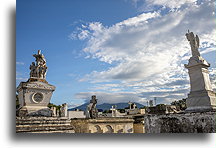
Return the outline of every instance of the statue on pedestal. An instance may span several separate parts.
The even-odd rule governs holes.
[[[90,104],[87,106],[86,115],[87,118],[97,118],[98,116],[98,112],[96,107],[97,101],[96,97],[97,96],[93,95],[91,101],[90,99]]]
[[[186,37],[190,44],[192,53],[192,57],[189,60],[188,64],[185,64],[185,66],[188,70],[189,75],[190,79],[190,92],[186,101],[187,107],[186,111],[190,112],[194,112],[211,111],[216,110],[216,100],[215,93],[213,92],[210,80],[209,75],[208,67],[210,67],[210,64],[203,58],[201,56],[198,50],[199,46],[199,39],[198,35],[194,36],[193,32],[189,32],[189,29],[187,34],[186,32]]]
[[[30,77],[27,82],[21,82],[17,88],[18,97],[19,101],[20,108],[17,111],[17,115],[20,116],[50,116],[54,115],[50,109],[48,107],[52,94],[55,89],[55,86],[48,84],[48,83],[45,79],[47,70],[46,61],[43,54],[42,55],[40,50],[38,50],[38,53],[33,55],[36,59],[30,66]]]

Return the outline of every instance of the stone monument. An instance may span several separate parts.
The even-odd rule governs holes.
[[[21,82],[17,88],[17,90],[19,101],[20,107],[18,110],[18,116],[52,116],[52,111],[46,106],[49,104],[52,94],[55,89],[55,86],[48,84],[48,83],[45,78],[46,78],[46,74],[47,70],[46,61],[43,54],[42,55],[40,50],[38,50],[38,53],[33,55],[36,59],[36,61],[31,63],[30,68],[30,77],[27,82]]]
[[[89,118],[93,118],[93,119],[98,117],[98,111],[96,107],[97,102],[96,95],[93,95],[91,101],[90,99],[90,103],[87,107],[86,112],[86,117]]]
[[[203,58],[202,58],[198,50],[199,46],[199,37],[194,35],[193,32],[189,32],[189,29],[187,34],[186,32],[186,37],[190,44],[192,53],[192,57],[190,57],[189,62],[188,64],[185,64],[185,66],[188,70],[189,75],[190,79],[190,85],[191,89],[187,99],[186,101],[187,107],[186,111],[191,112],[210,111],[212,111],[216,109],[216,99],[215,94],[212,89],[211,84],[209,77],[209,73],[208,68],[211,65]]]

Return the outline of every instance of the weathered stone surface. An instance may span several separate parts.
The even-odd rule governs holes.
[[[145,132],[148,133],[215,133],[216,125],[215,121],[216,116],[215,112],[201,112],[197,113],[191,113],[177,114],[157,115],[145,115],[144,118],[144,122]]]
[[[74,133],[74,127],[70,124],[70,120],[66,119],[68,118],[59,117],[61,118],[53,117],[17,117],[16,120],[16,132],[19,133]]]
[[[20,109],[18,114],[20,114],[18,115],[22,117],[25,116],[40,117],[40,116],[43,117],[43,116],[46,117],[51,117],[52,115],[52,109],[51,111],[48,107],[46,108],[40,109],[42,108],[29,107],[29,108],[25,106]]]

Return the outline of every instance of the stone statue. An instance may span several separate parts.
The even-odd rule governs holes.
[[[96,107],[97,101],[96,97],[97,96],[93,95],[91,101],[90,99],[90,104],[87,106],[86,115],[87,118],[97,118],[98,116],[98,112]]]
[[[46,74],[47,70],[46,61],[43,54],[41,54],[41,50],[38,50],[38,54],[35,54],[32,56],[36,58],[36,65],[35,62],[31,62],[33,63],[30,65],[30,77],[33,78],[45,79],[46,78]]]
[[[63,117],[67,117],[67,110],[68,108],[66,103],[65,103],[61,105],[60,112],[61,115],[59,116]]]
[[[30,71],[31,69],[30,73],[30,77],[37,77],[37,68],[35,64],[35,62],[32,62],[31,66],[30,64]]]
[[[196,37],[194,36],[193,32],[189,32],[189,29],[187,34],[186,32],[186,37],[190,44],[192,53],[192,57],[200,56],[200,54],[198,50],[199,46],[199,38],[197,34]]]
[[[43,66],[46,65],[46,61],[43,54],[41,54],[41,50],[38,50],[38,54],[36,54],[32,55],[36,58],[36,61],[37,65]]]

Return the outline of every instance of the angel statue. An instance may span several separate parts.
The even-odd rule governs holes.
[[[191,47],[192,55],[193,57],[198,56],[200,56],[200,54],[198,50],[199,46],[199,38],[197,34],[196,37],[194,35],[192,31],[191,33],[188,29],[188,33],[186,33],[186,37],[189,42]]]

